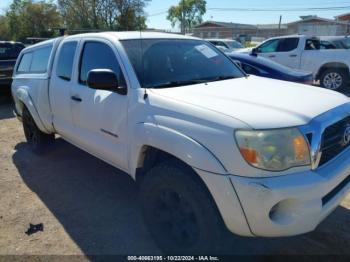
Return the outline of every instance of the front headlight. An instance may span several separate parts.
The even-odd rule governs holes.
[[[288,129],[281,129],[254,131],[256,130],[248,131],[240,130],[235,132],[236,140],[240,151],[244,159],[251,165],[257,168],[272,171],[283,171],[293,167],[310,165],[310,152],[308,144],[305,140],[305,138],[297,128],[290,128]]]

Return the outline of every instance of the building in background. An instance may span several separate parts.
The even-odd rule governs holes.
[[[287,33],[288,28],[286,24],[280,24],[282,25],[276,24],[260,24],[262,25],[257,25],[257,30],[256,37],[267,39],[266,38],[274,37],[275,36],[286,35]]]
[[[195,27],[193,31],[194,36],[202,38],[221,38],[242,40],[242,42],[249,41],[253,38],[265,39],[271,37],[283,35],[300,34],[312,36],[337,36],[350,34],[350,13],[338,16],[333,20],[319,17],[314,15],[306,16],[301,16],[300,20],[284,24],[269,24],[255,25],[234,23],[230,23],[214,21],[207,21]]]
[[[287,24],[288,29],[286,34],[301,34],[311,36],[339,36],[347,34],[348,27],[348,23],[336,20],[322,18],[315,16],[301,16],[299,21],[292,22]]]
[[[349,35],[350,33],[350,13],[345,13],[347,14],[343,14],[336,17],[334,18],[339,22],[346,23],[347,25],[347,35]]]
[[[235,39],[243,40],[244,41],[248,40],[255,35],[257,30],[256,26],[247,24],[231,23],[220,22],[214,21],[207,21],[195,27],[193,31],[194,36],[206,39],[211,38]]]
[[[347,14],[343,14],[335,17],[336,20],[339,21],[349,23],[350,21],[350,13],[345,13]]]

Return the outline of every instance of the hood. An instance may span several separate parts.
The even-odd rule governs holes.
[[[251,53],[253,48],[251,47],[247,48],[245,48],[236,50],[233,52],[242,53]]]
[[[289,69],[291,73],[289,74],[295,77],[313,77],[313,73],[312,72],[299,69]]]
[[[255,129],[279,128],[306,125],[313,118],[340,105],[350,102],[349,98],[336,92],[316,87],[259,77],[253,76],[249,77],[195,85],[179,87],[158,89],[152,89],[151,92],[162,96],[171,99],[203,108],[238,119]]]

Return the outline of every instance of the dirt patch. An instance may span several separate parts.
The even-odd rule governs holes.
[[[47,154],[40,156],[34,155],[27,147],[20,122],[13,117],[11,103],[0,103],[0,255],[9,254],[44,255],[63,254],[86,255],[110,254],[139,255],[161,253],[148,233],[143,223],[137,198],[137,189],[131,178],[125,174],[58,138],[52,149]],[[222,249],[222,254],[350,254],[350,196],[348,196],[339,208],[318,227],[316,231],[299,237],[272,239],[256,239],[228,236]],[[26,234],[30,224],[43,226],[43,231],[39,230],[32,234]]]

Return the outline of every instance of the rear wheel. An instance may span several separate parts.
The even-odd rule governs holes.
[[[37,126],[35,122],[27,108],[23,108],[22,118],[23,126],[25,137],[32,150],[36,153],[42,153],[47,146],[51,143],[52,143],[54,139],[54,135],[52,134],[47,134],[42,132]]]
[[[347,71],[342,69],[336,68],[331,69],[333,68],[325,70],[321,75],[320,80],[320,82],[321,86],[328,89],[336,91],[340,91],[345,90],[346,87],[349,79]]]
[[[203,183],[199,177],[194,177],[194,171],[187,166],[177,161],[167,161],[153,168],[146,176],[141,185],[140,194],[144,218],[149,230],[158,246],[167,254],[199,254],[215,252],[218,248],[224,232],[224,226],[215,204],[211,196]]]

